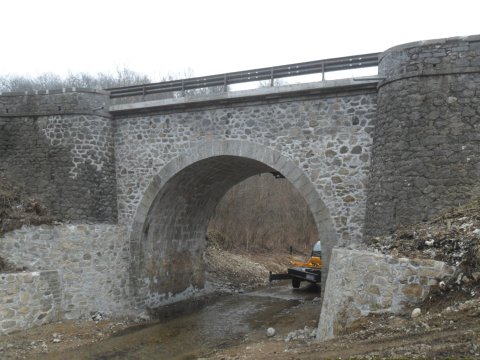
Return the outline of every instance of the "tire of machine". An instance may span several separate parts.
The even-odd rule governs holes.
[[[300,286],[301,280],[297,278],[292,278],[292,287],[295,288],[299,288]]]

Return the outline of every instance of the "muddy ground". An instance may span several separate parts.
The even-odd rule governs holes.
[[[64,320],[38,327],[7,335],[0,335],[0,359],[30,359],[34,358],[49,359],[61,359],[65,356],[70,357],[71,350],[78,349],[80,353],[85,352],[85,358],[96,360],[97,356],[90,357],[88,347],[96,343],[110,339],[109,345],[114,353],[122,353],[122,346],[128,351],[149,341],[146,335],[139,336],[137,346],[135,342],[135,336],[130,336],[128,341],[121,339],[121,335],[126,334],[140,330],[147,326],[152,326],[159,322],[169,321],[170,316],[172,320],[179,314],[174,314],[173,306],[139,316],[119,317],[107,317],[102,314],[93,314],[89,319],[81,320]],[[210,246],[206,251],[207,267],[207,301],[222,297],[234,298],[255,290],[269,287],[268,274],[270,270],[277,271],[285,270],[290,260],[290,254],[252,254],[248,257],[243,254],[235,254]],[[318,320],[320,310],[319,299],[304,303],[305,311],[299,312],[294,308],[275,318],[276,313],[272,311],[272,324],[287,331],[295,330],[298,323],[307,323],[313,327]],[[263,338],[264,334],[263,324],[256,324],[249,341]],[[295,255],[294,260],[305,260],[306,256]],[[215,354],[215,349],[210,349],[205,353]],[[236,346],[235,341],[229,343],[229,346]],[[162,335],[168,338],[172,335],[167,333]],[[150,339],[151,342],[159,339]],[[117,344],[116,337],[120,339]]]
[[[310,336],[304,336],[299,330],[315,328],[319,319],[321,304],[319,300],[302,301],[282,310],[266,312],[247,337],[236,338],[219,348],[203,348],[186,355],[179,355],[177,359],[347,359],[356,358],[377,359],[382,358],[415,359],[480,359],[480,221],[480,205],[475,203],[461,208],[448,210],[431,219],[403,228],[393,235],[375,239],[367,246],[370,250],[392,255],[442,260],[460,268],[459,273],[452,281],[432,290],[427,300],[417,306],[422,310],[418,318],[411,318],[412,308],[408,308],[401,314],[386,314],[361,317],[333,339],[320,343]],[[106,317],[101,314],[93,314],[89,319],[61,321],[7,335],[0,335],[0,359],[59,359],[70,358],[87,359],[127,359],[128,355],[121,357],[124,347],[139,348],[151,342],[159,343],[172,337],[190,336],[189,329],[184,329],[185,334],[166,332],[159,337],[147,328],[159,322],[150,314],[138,317]],[[207,241],[207,290],[211,296],[230,297],[241,297],[249,292],[267,286],[268,271],[282,272],[286,270],[290,257],[287,253],[272,254],[267,252],[247,253],[239,251],[227,251],[215,241]],[[0,179],[0,234],[27,224],[54,223],[56,220],[33,194],[6,179]],[[98,343],[104,344],[113,355],[109,357],[89,355],[89,348]],[[14,265],[3,262],[0,255],[0,271],[20,271]],[[267,330],[271,326],[277,331],[274,337],[267,337]],[[294,260],[307,260],[307,255],[296,254]],[[168,309],[163,312],[162,321],[169,321]],[[127,343],[122,335],[133,334]],[[176,358],[157,355],[158,359]]]
[[[423,312],[420,317],[411,319],[411,307],[402,314],[387,314],[362,317],[345,329],[344,333],[334,339],[319,343],[309,337],[285,341],[286,337],[294,331],[308,327],[315,328],[318,324],[321,301],[306,301],[277,313],[273,312],[246,337],[229,342],[227,347],[197,351],[177,358],[182,359],[304,359],[388,358],[417,359],[467,359],[480,358],[480,288],[473,284],[467,292],[449,290],[445,293],[438,294],[419,306]],[[93,344],[101,342],[115,354],[122,354],[122,347],[127,345],[120,335],[157,322],[136,317],[104,318],[97,322],[91,319],[63,321],[0,337],[0,359],[60,359],[71,356],[71,351],[77,349],[78,359],[108,359],[83,352]],[[257,280],[264,281],[269,269],[281,269],[289,259],[289,254],[257,254],[250,258],[244,255],[230,253],[209,247],[207,254],[209,286],[224,297],[242,296],[253,288],[262,289]],[[129,341],[128,348],[142,347],[160,339],[149,338],[149,331],[145,330]],[[277,331],[275,336],[267,337],[266,330],[271,326]],[[167,333],[162,335],[166,338],[181,335]],[[124,359],[129,357],[107,357],[114,359]],[[172,358],[159,355],[158,359]]]
[[[344,334],[320,343],[303,339],[285,342],[286,329],[285,325],[289,320],[298,326],[311,324],[305,316],[309,310],[308,305],[299,308],[300,317],[284,315],[265,325],[275,327],[279,335],[269,339],[265,334],[254,339],[249,343],[240,345],[203,357],[209,359],[332,359],[473,359],[480,358],[480,300],[477,295],[473,300],[455,301],[442,309],[431,310],[426,306],[421,307],[424,315],[414,319],[410,318],[410,310],[401,315],[385,314],[362,317],[345,329]]]

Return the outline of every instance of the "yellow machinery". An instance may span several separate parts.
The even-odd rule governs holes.
[[[286,274],[273,274],[273,272],[270,272],[270,276],[269,278],[270,282],[276,280],[281,280],[292,279],[292,286],[295,288],[299,288],[302,281],[305,281],[316,284],[321,282],[321,269],[322,265],[321,254],[321,242],[317,241],[313,248],[312,252],[311,257],[308,262],[304,263],[292,261],[289,262],[291,266]],[[292,247],[290,247],[290,252],[292,255]]]

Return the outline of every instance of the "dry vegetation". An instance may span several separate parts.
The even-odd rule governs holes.
[[[460,276],[455,283],[460,288],[468,288],[467,283],[480,281],[480,202],[473,202],[460,207],[444,210],[437,216],[415,224],[406,225],[391,235],[372,239],[371,250],[400,257],[431,259],[443,261],[458,268]]]
[[[241,249],[247,251],[285,251],[291,244],[298,252],[309,253],[313,245],[319,238],[315,222],[308,206],[298,191],[285,179],[276,179],[270,174],[264,174],[247,179],[233,187],[221,200],[209,225],[208,231],[209,237],[217,238],[216,242],[221,244],[222,248],[226,250],[233,249]]]
[[[126,66],[116,66],[113,72],[100,72],[94,75],[85,72],[69,73],[64,76],[54,73],[42,73],[35,76],[26,75],[10,74],[0,75],[0,92],[17,92],[47,90],[75,87],[80,88],[85,88],[106,89],[120,87],[139,85],[183,79],[195,77],[195,72],[190,68],[186,69],[182,72],[178,73],[169,73],[162,76],[159,73],[157,76],[147,75],[132,69]],[[145,101],[158,100],[183,96],[191,97],[223,92],[224,90],[223,86],[215,86],[213,87],[189,90],[184,93],[178,91],[126,97],[111,99],[111,105]]]
[[[51,224],[58,219],[51,214],[43,203],[28,189],[7,178],[5,175],[0,174],[0,238],[2,238],[4,233],[10,231],[21,228],[23,224],[32,225]],[[0,253],[0,272],[16,271],[16,267],[3,259]]]

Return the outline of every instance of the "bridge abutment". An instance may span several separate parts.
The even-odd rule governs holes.
[[[369,241],[371,237],[391,233],[401,225],[417,221],[432,216],[445,209],[471,201],[480,195],[480,66],[480,36],[470,36],[426,41],[401,45],[385,51],[380,57],[379,73],[388,77],[379,84],[377,122],[375,128],[365,225],[365,241]]]

